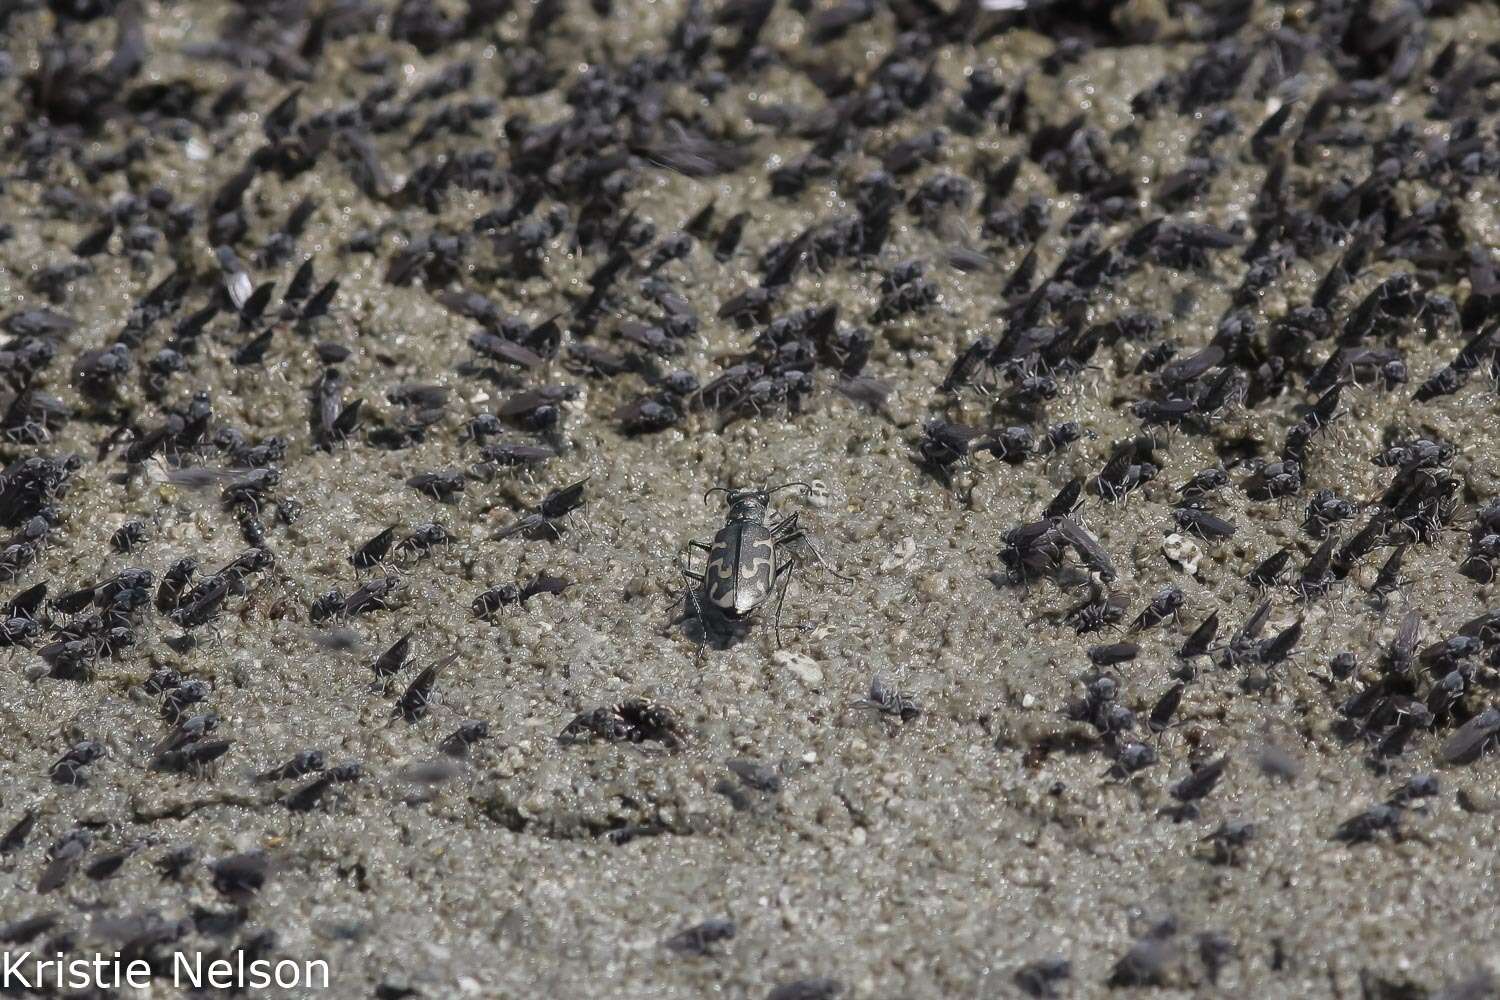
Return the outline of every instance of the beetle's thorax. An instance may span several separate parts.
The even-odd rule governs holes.
[[[726,524],[737,523],[761,523],[764,519],[767,509],[767,497],[760,491],[731,492],[728,499],[729,510],[726,516]]]

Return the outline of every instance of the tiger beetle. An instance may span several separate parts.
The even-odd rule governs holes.
[[[728,509],[723,526],[710,544],[692,539],[679,559],[679,569],[689,583],[685,592],[692,612],[683,618],[695,618],[704,629],[698,648],[701,658],[709,610],[733,625],[747,621],[775,596],[775,627],[778,648],[781,644],[780,610],[793,573],[802,565],[802,556],[792,548],[804,548],[827,569],[827,564],[807,540],[796,514],[768,519],[771,496],[778,491],[794,487],[811,490],[807,483],[793,482],[763,489],[743,490],[715,487],[704,494],[705,503],[714,493],[723,493]],[[694,572],[690,567],[692,549],[704,552],[708,560],[702,573]]]

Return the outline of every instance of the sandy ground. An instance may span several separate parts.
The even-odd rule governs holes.
[[[270,928],[278,957],[327,959],[338,998],[410,987],[423,996],[757,997],[798,978],[836,977],[851,997],[1009,997],[1022,964],[1057,956],[1073,963],[1062,996],[1134,995],[1106,984],[1133,942],[1170,918],[1156,996],[1417,996],[1500,964],[1495,758],[1445,769],[1429,735],[1379,773],[1333,730],[1346,689],[1326,678],[1335,652],[1375,659],[1409,605],[1436,638],[1495,603],[1493,593],[1452,571],[1468,541],[1457,531],[1407,557],[1408,588],[1381,611],[1352,584],[1305,608],[1278,592],[1270,627],[1306,618],[1297,656],[1262,684],[1208,665],[1188,690],[1175,727],[1151,738],[1161,762],[1123,781],[1099,752],[1037,751],[1091,732],[1062,714],[1093,671],[1063,615],[1082,595],[1044,581],[1020,589],[992,583],[1003,531],[1033,517],[1070,477],[1091,474],[1137,425],[1117,402],[1146,383],[1131,373],[1141,345],[1120,344],[1046,406],[1047,423],[1076,419],[1092,434],[1056,457],[1015,467],[978,457],[949,490],[911,461],[920,422],[939,412],[982,419],[982,399],[946,411],[934,388],[957,351],[991,326],[1000,288],[1022,251],[997,249],[992,270],[961,274],[936,261],[942,242],[903,217],[883,262],[924,256],[943,295],[934,310],[881,327],[868,372],[894,382],[889,416],[873,415],[824,386],[805,413],[623,438],[608,417],[640,380],[585,381],[566,412],[565,453],[539,472],[475,484],[448,506],[407,488],[407,475],[474,461],[458,430],[503,392],[457,374],[472,326],[414,288],[383,283],[384,260],[411,233],[470,221],[490,202],[459,192],[439,216],[376,213],[334,166],[286,182],[268,177],[251,195],[254,231],[267,231],[305,194],[320,200],[300,250],[342,281],[336,313],[319,334],[354,349],[345,371],[379,420],[394,412],[382,393],[399,382],[436,381],[453,387],[449,416],[421,445],[399,451],[312,448],[305,400],[321,366],[305,341],[283,343],[260,369],[232,367],[233,328],[215,334],[176,389],[209,388],[220,420],[290,442],[278,493],[306,506],[291,527],[266,519],[277,566],[186,654],[161,641],[178,631],[151,615],[138,648],[82,684],[41,678],[35,651],[11,649],[0,672],[0,824],[37,810],[28,845],[0,860],[0,924],[51,911],[75,951],[112,950],[148,925],[230,908],[198,866],[181,883],[163,880],[152,861],[183,844],[209,860],[260,848],[273,870],[232,934],[195,930],[173,947],[219,949]],[[1176,648],[1211,609],[1236,628],[1259,599],[1243,576],[1281,544],[1310,553],[1298,503],[1256,503],[1229,489],[1217,511],[1240,525],[1232,541],[1206,544],[1196,578],[1175,569],[1160,551],[1177,482],[1216,462],[1212,437],[1170,436],[1161,478],[1116,508],[1091,500],[1081,514],[1113,557],[1133,615],[1166,583],[1185,590],[1182,620],[1144,635],[1140,658],[1119,668],[1123,702],[1143,715],[1174,680]],[[713,536],[723,511],[704,489],[816,479],[815,495],[780,494],[777,512],[796,513],[837,575],[813,567],[793,581],[783,615],[784,649],[767,626],[698,659],[691,634],[673,628],[679,548]],[[58,593],[133,565],[161,573],[186,553],[218,567],[245,548],[232,515],[151,469],[122,484],[91,462],[61,504],[66,520],[39,561],[4,594],[46,579]],[[740,256],[721,267],[701,248],[668,270],[705,322],[684,363],[705,377],[752,336],[711,318],[721,302],[755,281],[755,252],[843,203],[839,177],[815,182],[796,200],[765,201],[765,173],[803,145],[764,135],[744,171],[701,182],[653,170],[633,196],[639,215],[668,232],[712,198],[722,217],[753,208]],[[1393,427],[1442,436],[1460,448],[1454,467],[1482,497],[1500,483],[1496,394],[1481,383],[1426,406],[1370,389],[1348,392],[1338,426],[1316,444],[1309,485],[1369,498],[1388,480],[1368,459]],[[403,585],[391,608],[353,620],[357,650],[320,645],[306,607],[325,590],[358,586],[347,553],[386,525],[440,521],[456,542],[400,569]],[[1188,54],[1172,43],[1090,52],[1031,90],[1044,116],[1082,113],[1109,132],[1130,120],[1129,97]],[[201,778],[148,772],[151,749],[167,731],[142,682],[159,667],[206,680],[232,752]],[[194,147],[157,138],[129,181],[201,202],[260,143],[258,111],[244,110]],[[0,245],[0,301],[7,311],[39,303],[25,278],[40,263],[61,261],[90,225],[43,209],[36,180],[6,181],[14,237]],[[1207,342],[1245,265],[1226,254],[1209,275],[1150,270],[1122,286],[1128,305],[1172,315],[1171,334],[1189,348]],[[235,68],[187,59],[188,44],[215,36],[224,4],[148,4],[149,79],[189,77],[211,94],[242,76]],[[81,322],[70,345],[107,345],[129,305],[170,267],[163,253],[143,270],[115,254],[61,307]],[[575,713],[633,696],[670,706],[689,734],[683,749],[556,740]],[[373,688],[369,662],[409,629],[419,667],[456,652],[421,723],[392,718],[393,690]],[[366,772],[303,814],[253,776],[310,747]],[[94,832],[94,853],[139,845],[116,877],[35,893],[46,846],[79,824]],[[593,267],[556,240],[541,278],[484,287],[505,310],[536,321],[558,310]],[[1402,836],[1354,846],[1331,839],[1339,823],[1424,772],[1438,775],[1440,794],[1406,813]],[[549,489],[586,477],[588,502],[557,542],[491,537]],[[1052,49],[1046,38],[1020,30],[944,54],[936,69],[952,87],[973,64],[1015,74]],[[414,87],[448,62],[473,60],[479,93],[499,78],[510,49],[464,42],[431,59],[387,42],[394,79]],[[800,281],[785,308],[834,301],[855,318],[878,302],[878,271],[849,269]],[[479,592],[544,571],[573,582],[484,623],[469,612]],[[1197,762],[1224,754],[1230,769],[1194,819],[1173,820],[1167,790]],[[1229,418],[1215,434],[1277,440],[1312,396],[1298,392]],[[1176,168],[1189,134],[1169,115],[1131,147],[1146,181]],[[11,107],[51,16],[37,10],[16,17],[1,101]],[[617,10],[609,29],[617,50],[656,45],[677,4]],[[1229,169],[1197,216],[1227,225],[1253,200],[1259,175]],[[83,788],[54,785],[46,769],[69,744],[87,737],[106,746]],[[700,958],[661,946],[675,931],[724,916],[738,932]],[[906,724],[856,704],[878,672],[922,706]],[[1495,11],[1478,4],[1431,30],[1475,46],[1500,39]],[[305,110],[345,101],[377,78],[330,71],[305,86]],[[1026,140],[953,138],[940,166],[962,172],[979,153],[1003,160]],[[1266,317],[1307,296],[1321,273],[1301,262],[1256,309]],[[1474,240],[1497,243],[1493,178],[1461,207]],[[486,719],[493,735],[455,764],[435,748],[464,719]],[[1204,836],[1234,820],[1253,821],[1259,836],[1218,865]],[[816,103],[806,80],[772,69],[754,100]],[[587,55],[598,21],[584,10],[568,13],[551,43]],[[111,425],[78,419],[49,448],[91,455]],[[522,108],[539,119],[560,111],[556,95],[504,100],[474,145]],[[836,44],[844,59],[876,48],[892,29],[884,14]],[[151,523],[151,541],[128,557],[109,550],[109,535],[131,517]],[[1017,190],[1047,196],[1059,221],[1074,203],[1029,163]],[[1445,339],[1406,344],[1413,373],[1435,369],[1455,348]],[[340,253],[354,231],[389,221],[380,258]],[[756,760],[781,776],[779,792],[745,787],[728,761]],[[51,178],[102,204],[125,188],[118,174],[91,189],[65,172]],[[326,58],[352,65],[382,44],[374,35],[332,45]],[[709,109],[751,134],[742,87]],[[269,109],[284,88],[250,72],[249,108]],[[780,12],[767,37],[791,51],[801,19]],[[1215,986],[1201,956],[1205,934],[1227,944]],[[1362,176],[1360,151],[1333,151],[1326,172]],[[910,118],[868,137],[876,151],[923,124]],[[1262,769],[1268,748],[1295,761],[1294,777]],[[1357,296],[1395,268],[1380,261],[1358,282]],[[496,29],[507,46],[522,37],[519,13]],[[1252,124],[1266,111],[1246,98],[1232,108]],[[395,145],[381,147],[395,176],[408,168]],[[1042,249],[1054,261],[1068,242],[1054,232]],[[202,236],[185,254],[212,267]],[[59,371],[49,391],[78,398]],[[1403,120],[1399,100],[1371,120]],[[1291,16],[1257,3],[1257,19]]]

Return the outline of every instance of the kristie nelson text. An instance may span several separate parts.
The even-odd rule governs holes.
[[[22,990],[144,989],[154,980],[152,966],[142,959],[123,960],[120,953],[94,955],[90,958],[65,956],[41,957],[29,951],[0,953],[0,995]],[[223,958],[207,957],[199,953],[174,953],[169,971],[174,988],[318,990],[330,988],[329,964],[321,960],[306,961],[250,959],[241,951]]]

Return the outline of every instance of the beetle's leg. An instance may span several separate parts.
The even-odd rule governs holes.
[[[697,619],[699,626],[699,633],[695,663],[701,663],[707,639],[707,622],[699,597],[699,590],[704,580],[704,574],[693,572],[689,567],[691,549],[698,548],[707,551],[710,547],[701,542],[690,541],[679,554],[679,570],[685,580],[684,590],[686,597],[684,617],[678,621],[685,621],[689,618]]]
[[[797,515],[793,514],[772,529],[772,534],[779,546],[795,547],[805,550],[811,554],[820,567],[841,580],[853,583],[853,578],[840,573],[832,568],[817,549],[808,539],[805,532],[796,525]]]
[[[779,587],[773,621],[773,625],[778,649],[782,648],[781,629],[780,619],[782,607],[792,574],[798,564],[794,561],[789,561],[777,567],[772,579],[772,588]]]
[[[686,571],[691,564],[691,553],[695,550],[709,554],[713,553],[710,545],[696,540],[689,540],[679,553],[679,568]],[[701,582],[701,574],[694,577]]]

